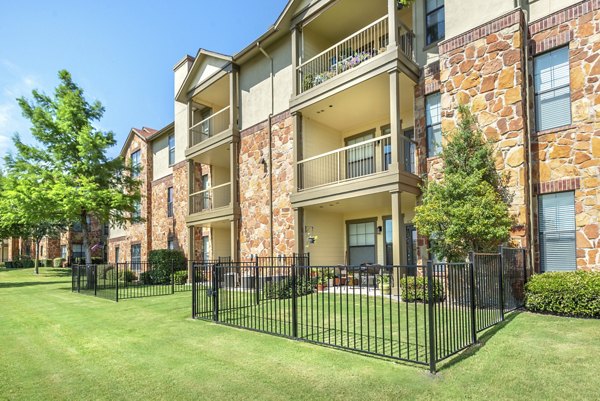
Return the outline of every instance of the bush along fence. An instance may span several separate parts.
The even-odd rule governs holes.
[[[496,254],[471,254],[468,263],[429,263],[418,266],[312,266],[295,263],[293,257],[290,263],[273,263],[220,261],[192,263],[192,316],[196,318],[319,344],[411,362],[429,367],[432,373],[437,371],[437,364],[477,342],[478,333],[504,320],[506,313],[523,306],[525,285],[527,274],[525,250],[503,248]]]
[[[85,294],[92,295],[116,301],[125,299],[174,294],[176,292],[191,291],[191,286],[188,282],[188,267],[186,262],[166,261],[158,262],[128,262],[108,264],[72,265],[72,291]]]

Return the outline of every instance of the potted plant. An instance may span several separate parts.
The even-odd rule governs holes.
[[[390,277],[389,275],[380,274],[377,278],[378,287],[383,294],[387,295],[391,294]]]
[[[326,275],[320,274],[317,280],[317,290],[322,292],[323,291],[327,288],[328,281],[328,277]]]

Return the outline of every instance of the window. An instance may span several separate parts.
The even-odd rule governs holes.
[[[40,247],[40,257],[43,257],[44,253],[44,247],[42,244]]]
[[[173,217],[173,187],[169,187],[167,190],[167,217]]]
[[[204,261],[206,261],[210,260],[209,238],[208,236],[203,236],[202,239],[202,256]]]
[[[552,271],[567,271],[576,269],[576,240],[575,221],[574,192],[564,192],[544,195],[539,196],[539,209],[538,213],[541,260],[541,268],[543,272]]]
[[[72,247],[72,253],[71,257],[74,258],[83,258],[85,257],[85,253],[82,244],[73,244]]]
[[[427,146],[427,153],[428,157],[433,157],[439,154],[442,149],[441,142],[442,144],[441,121],[441,112],[440,93],[432,94],[426,97],[426,124]]]
[[[569,66],[569,50],[567,46],[541,55],[534,58],[534,78],[536,122],[537,130],[541,131],[571,124],[571,108],[570,89]]]
[[[353,148],[346,150],[347,170],[347,178],[353,178],[375,173],[374,141],[370,143],[353,147]],[[345,145],[347,146],[354,145],[373,139],[375,135],[374,131],[363,133],[345,140]]]
[[[206,192],[203,192],[202,201],[202,210],[206,210],[210,209],[210,191],[208,191],[209,187],[209,176],[206,174],[201,176],[201,190]]]
[[[134,221],[136,221],[140,220],[141,216],[141,202],[139,201],[137,201],[135,205],[134,211],[133,211],[131,216]]]
[[[116,246],[118,247],[115,247],[115,263],[119,263],[120,255],[120,247]]]
[[[372,264],[376,262],[376,222],[374,219],[373,221],[348,223],[348,235],[349,257],[349,265],[356,266],[367,264]]]
[[[135,245],[131,245],[131,270],[138,273],[141,271],[141,244],[133,244]]]
[[[103,234],[105,235],[109,235],[110,229],[110,227],[108,223],[104,223],[103,226]]]
[[[175,248],[175,243],[174,238],[171,234],[168,238],[167,245],[167,249],[172,250],[176,249]]]
[[[174,135],[170,135],[168,138],[169,156],[169,165],[171,165],[175,164],[175,139]]]
[[[134,170],[132,174],[132,177],[136,178],[140,175],[141,161],[141,153],[139,150],[134,152],[131,155],[131,166]]]
[[[80,222],[74,222],[72,226],[72,231],[77,232],[82,232],[82,226]]]
[[[426,45],[432,44],[444,38],[445,34],[445,23],[444,0],[426,0]]]
[[[61,258],[66,260],[67,256],[67,247],[66,245],[62,245],[61,248]]]

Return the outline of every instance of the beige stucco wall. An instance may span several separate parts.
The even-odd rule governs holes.
[[[187,148],[188,136],[188,117],[187,104],[174,101],[174,130],[176,146],[175,153],[175,164],[185,160],[185,149]],[[174,71],[174,97],[176,96],[192,64],[192,60],[187,59]]]
[[[217,58],[205,56],[193,77],[190,82],[189,87],[190,89],[195,87],[208,78],[209,78],[219,71],[226,65],[230,62],[229,61]]]
[[[172,132],[170,131],[156,139],[152,142],[153,162],[154,163],[153,170],[153,180],[156,180],[166,176],[172,174],[172,166],[169,165],[169,156],[168,139]],[[176,152],[177,154],[177,140],[175,141]]]
[[[240,67],[240,83],[241,101],[240,118],[242,130],[266,120],[271,112],[271,98],[270,61],[261,53]],[[292,93],[291,40],[291,35],[287,36],[264,50],[273,58],[274,70],[274,115],[289,109],[289,101]]]

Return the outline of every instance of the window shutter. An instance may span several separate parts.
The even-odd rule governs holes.
[[[539,223],[542,271],[570,271],[576,269],[575,217],[574,196],[573,191],[553,194],[543,195],[539,197]]]

